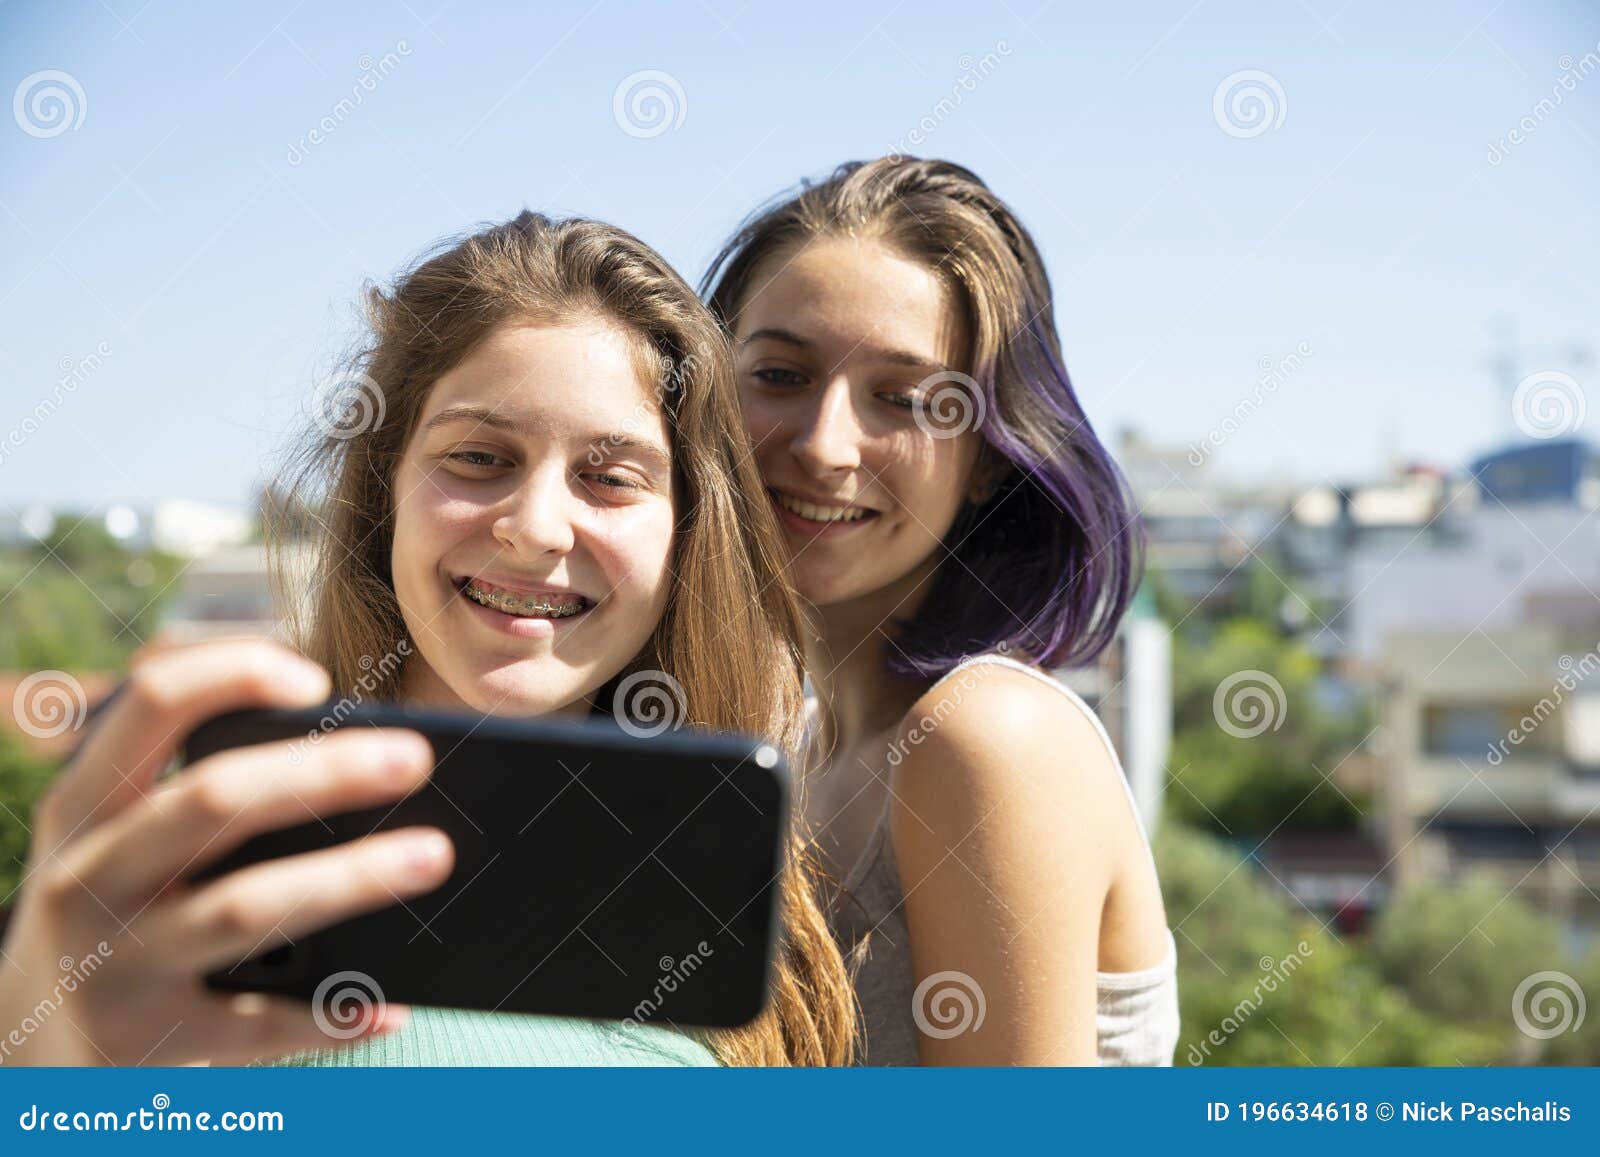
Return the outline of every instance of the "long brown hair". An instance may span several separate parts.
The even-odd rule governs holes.
[[[370,339],[332,390],[318,397],[318,434],[307,441],[285,487],[265,506],[274,573],[294,644],[330,671],[337,694],[360,688],[372,699],[395,699],[406,659],[392,657],[407,635],[391,577],[392,479],[433,384],[493,330],[510,321],[558,322],[583,317],[604,317],[637,337],[648,364],[663,370],[656,392],[668,420],[679,504],[668,606],[649,643],[631,665],[594,696],[608,706],[619,682],[633,671],[659,671],[680,686],[694,727],[761,734],[796,758],[803,726],[800,610],[783,577],[778,528],[761,488],[737,405],[727,338],[693,291],[656,252],[620,229],[586,219],[554,220],[528,212],[474,234],[421,262],[388,293],[375,288],[366,293]],[[767,1011],[744,1028],[711,1033],[708,1041],[726,1064],[821,1065],[849,1062],[857,1021],[849,978],[818,904],[814,863],[796,830],[781,887],[782,934]],[[312,522],[310,558],[295,564],[296,532]]]

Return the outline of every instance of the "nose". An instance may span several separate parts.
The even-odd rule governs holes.
[[[790,444],[792,454],[810,474],[818,478],[852,472],[860,467],[862,431],[854,410],[847,382],[841,377],[830,383],[814,395],[814,400],[801,416],[801,425],[795,432]]]
[[[494,536],[504,547],[521,558],[530,560],[551,554],[561,555],[571,551],[575,543],[574,502],[564,467],[554,467],[530,472],[524,482],[506,498],[504,509],[496,516],[493,525]]]

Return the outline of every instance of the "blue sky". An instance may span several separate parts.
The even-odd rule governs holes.
[[[931,126],[913,151],[972,166],[1021,213],[1047,254],[1069,366],[1094,423],[1109,437],[1126,425],[1180,446],[1204,437],[1254,388],[1261,364],[1309,346],[1302,365],[1214,455],[1229,474],[1360,478],[1401,455],[1456,465],[1511,433],[1510,409],[1488,366],[1500,317],[1526,352],[1519,372],[1559,368],[1592,388],[1600,370],[1572,355],[1574,341],[1600,348],[1600,69],[1562,90],[1557,79],[1600,46],[1600,11],[1575,3],[1390,5],[1361,0],[1113,5],[856,3],[514,4],[328,4],[12,3],[0,7],[0,89],[14,101],[0,133],[0,440],[55,388],[64,366],[108,350],[42,423],[0,458],[0,502],[83,506],[178,497],[245,502],[315,382],[349,341],[362,281],[386,279],[435,239],[527,207],[610,219],[654,244],[693,281],[743,214],[803,176],[892,149],[921,123]],[[618,84],[645,69],[670,74],[681,121],[650,137],[624,132],[613,110]],[[1281,91],[1271,129],[1219,122],[1213,99],[1223,79],[1248,69],[1268,73]],[[26,79],[48,69],[71,75],[82,120],[61,132],[14,103]],[[1494,165],[1489,150],[1526,116],[1535,126]],[[308,132],[327,116],[335,128],[308,148]],[[1561,106],[1536,116],[1535,105],[1559,90]]]

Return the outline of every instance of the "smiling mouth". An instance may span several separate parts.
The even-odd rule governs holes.
[[[769,488],[769,493],[780,508],[804,520],[822,525],[829,525],[837,523],[856,523],[877,517],[878,511],[858,506],[826,506],[803,501],[774,488]]]
[[[476,579],[465,579],[458,582],[458,589],[468,599],[480,605],[512,617],[525,618],[563,619],[574,617],[592,608],[593,601],[574,593],[541,592],[535,593],[515,591]]]

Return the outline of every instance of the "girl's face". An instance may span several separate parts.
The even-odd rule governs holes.
[[[495,331],[433,385],[395,474],[392,578],[417,653],[408,663],[403,694],[411,701],[509,716],[585,709],[587,697],[634,659],[656,628],[668,600],[675,514],[668,429],[636,339],[613,324],[597,319],[556,325],[510,324]]]
[[[836,605],[883,591],[897,607],[896,614],[910,614],[926,589],[925,579],[939,560],[941,542],[971,492],[982,435],[974,428],[955,434],[915,414],[937,393],[947,396],[956,385],[942,373],[963,366],[968,338],[962,317],[940,280],[877,240],[824,239],[769,256],[755,271],[734,330],[740,399],[761,472],[784,529],[791,557],[789,574],[801,596],[817,606]]]

